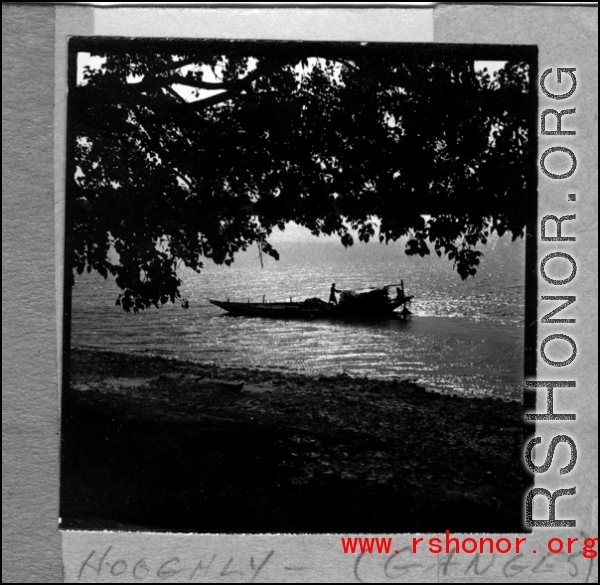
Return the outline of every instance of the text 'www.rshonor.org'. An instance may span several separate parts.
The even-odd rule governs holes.
[[[597,537],[568,537],[564,538],[554,537],[548,539],[545,544],[546,550],[538,550],[527,546],[527,537],[456,537],[451,535],[450,531],[446,531],[444,537],[412,537],[411,541],[410,550],[413,554],[424,551],[433,554],[476,554],[493,553],[506,554],[511,553],[520,555],[528,553],[535,554],[548,552],[554,554],[572,554],[580,552],[585,559],[593,559],[597,557]],[[400,549],[393,549],[393,537],[341,537],[341,544],[344,554],[400,554]]]

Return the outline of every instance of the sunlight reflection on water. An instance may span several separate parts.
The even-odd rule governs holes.
[[[346,373],[357,376],[413,378],[426,387],[441,392],[458,392],[474,396],[491,395],[520,401],[522,390],[524,290],[524,244],[492,237],[476,278],[462,282],[448,261],[435,257],[417,258],[405,256],[402,245],[367,244],[347,249],[338,244],[321,242],[281,243],[281,261],[267,260],[261,270],[255,250],[243,254],[231,268],[208,265],[202,273],[184,272],[182,294],[190,300],[190,310],[170,305],[129,316],[113,305],[117,294],[115,285],[93,274],[78,278],[73,296],[72,345],[151,353],[219,364],[299,371],[311,374]],[[327,299],[331,281],[342,289],[393,284],[403,278],[407,293],[415,296],[410,320],[356,321],[302,321],[231,317],[206,302],[207,298],[260,301],[300,300],[316,296]]]

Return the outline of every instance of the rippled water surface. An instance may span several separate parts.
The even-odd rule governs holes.
[[[130,316],[114,305],[118,292],[115,284],[96,275],[80,276],[73,291],[72,345],[151,353],[219,364],[299,371],[313,374],[343,372],[357,376],[413,378],[427,388],[442,392],[452,391],[473,395],[492,395],[519,401],[522,394],[524,290],[524,242],[494,237],[482,250],[485,254],[476,277],[463,282],[446,259],[407,257],[400,242],[393,245],[361,244],[345,250],[337,241],[302,238],[294,242],[284,235],[274,241],[282,257],[278,262],[266,257],[262,269],[255,249],[240,256],[230,268],[208,264],[201,274],[183,271],[183,294],[190,302],[190,310],[171,305]],[[397,283],[403,278],[407,294],[415,295],[409,320],[396,319],[375,321],[284,320],[230,316],[207,302],[206,298],[259,301],[296,300],[317,296],[327,300],[332,281],[340,290]]]

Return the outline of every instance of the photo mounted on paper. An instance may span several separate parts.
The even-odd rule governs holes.
[[[66,251],[65,377],[62,416],[61,525],[63,529],[248,533],[519,532],[524,530],[522,500],[532,477],[523,464],[523,384],[526,361],[535,363],[535,335],[525,323],[526,300],[526,235],[535,229],[537,178],[534,147],[537,119],[536,48],[532,46],[90,38],[74,37],[69,42]]]

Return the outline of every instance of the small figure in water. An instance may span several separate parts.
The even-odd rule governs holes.
[[[336,285],[334,282],[331,286],[330,293],[329,304],[336,304],[337,306],[337,302],[336,293],[341,293],[342,291],[336,289]]]

